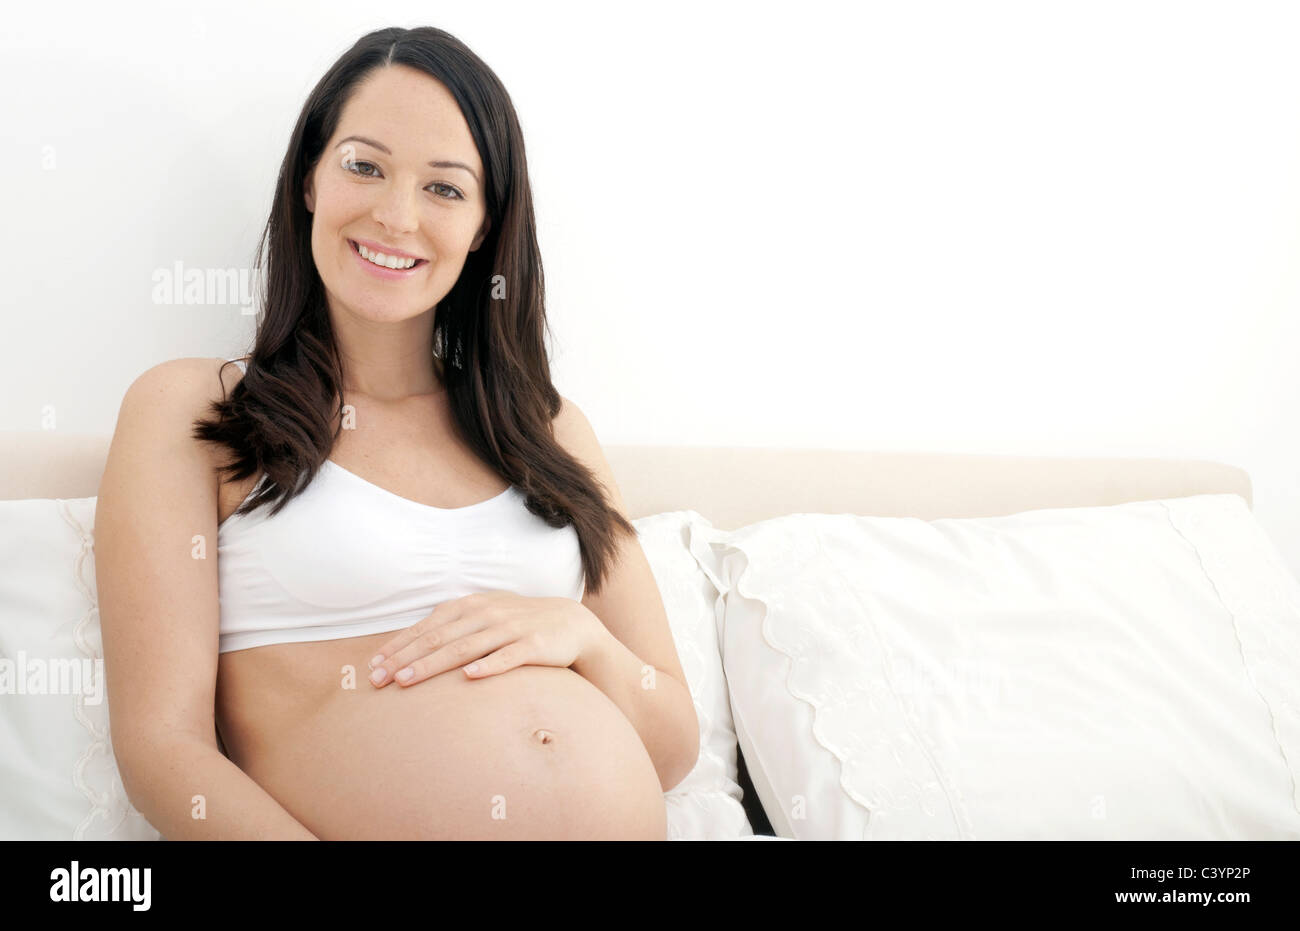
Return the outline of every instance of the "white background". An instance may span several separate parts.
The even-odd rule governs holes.
[[[1045,455],[1189,457],[1235,463],[1253,476],[1257,518],[1300,574],[1300,374],[1300,4],[1249,2],[645,3],[347,2],[168,4],[10,4],[0,25],[0,263],[1,429],[42,429],[52,411],[59,430],[111,433],[123,391],[140,372],[170,357],[236,355],[251,345],[253,319],[232,306],[154,305],[154,269],[250,266],[290,131],[313,83],[362,33],[388,25],[437,25],[460,37],[502,77],[523,122],[546,275],[556,387],[585,411],[604,443],[829,447]]]

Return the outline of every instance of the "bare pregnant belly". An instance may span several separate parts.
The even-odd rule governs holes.
[[[667,827],[662,788],[649,753],[622,711],[592,683],[565,667],[525,666],[484,679],[468,680],[459,667],[411,686],[387,685],[378,690],[368,682],[367,660],[392,632],[363,637],[270,646],[220,654],[217,683],[217,723],[229,758],[320,839],[666,839]]]

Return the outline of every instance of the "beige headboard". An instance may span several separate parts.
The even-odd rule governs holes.
[[[1075,458],[771,448],[612,445],[604,447],[632,519],[673,510],[696,510],[721,529],[734,529],[766,518],[792,513],[842,513],[923,518],[995,516],[1039,508],[1092,506],[1211,493],[1236,493],[1253,506],[1250,477],[1242,468],[1210,461],[1148,458]],[[0,433],[0,499],[92,497],[96,494],[111,437],[105,435],[34,431]]]

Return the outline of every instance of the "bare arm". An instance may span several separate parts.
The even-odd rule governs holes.
[[[215,692],[218,657],[217,486],[212,453],[191,437],[192,423],[221,392],[211,359],[177,359],[157,365],[137,378],[124,396],[98,496],[94,532],[94,550],[112,744],[129,800],[168,840],[284,839],[313,840],[314,835],[218,749],[215,722]]]

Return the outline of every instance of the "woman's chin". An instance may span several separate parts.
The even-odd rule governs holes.
[[[399,323],[419,317],[430,312],[429,305],[414,305],[404,309],[394,308],[391,303],[375,305],[373,295],[366,295],[359,300],[345,306],[346,313],[355,322],[375,325]]]

